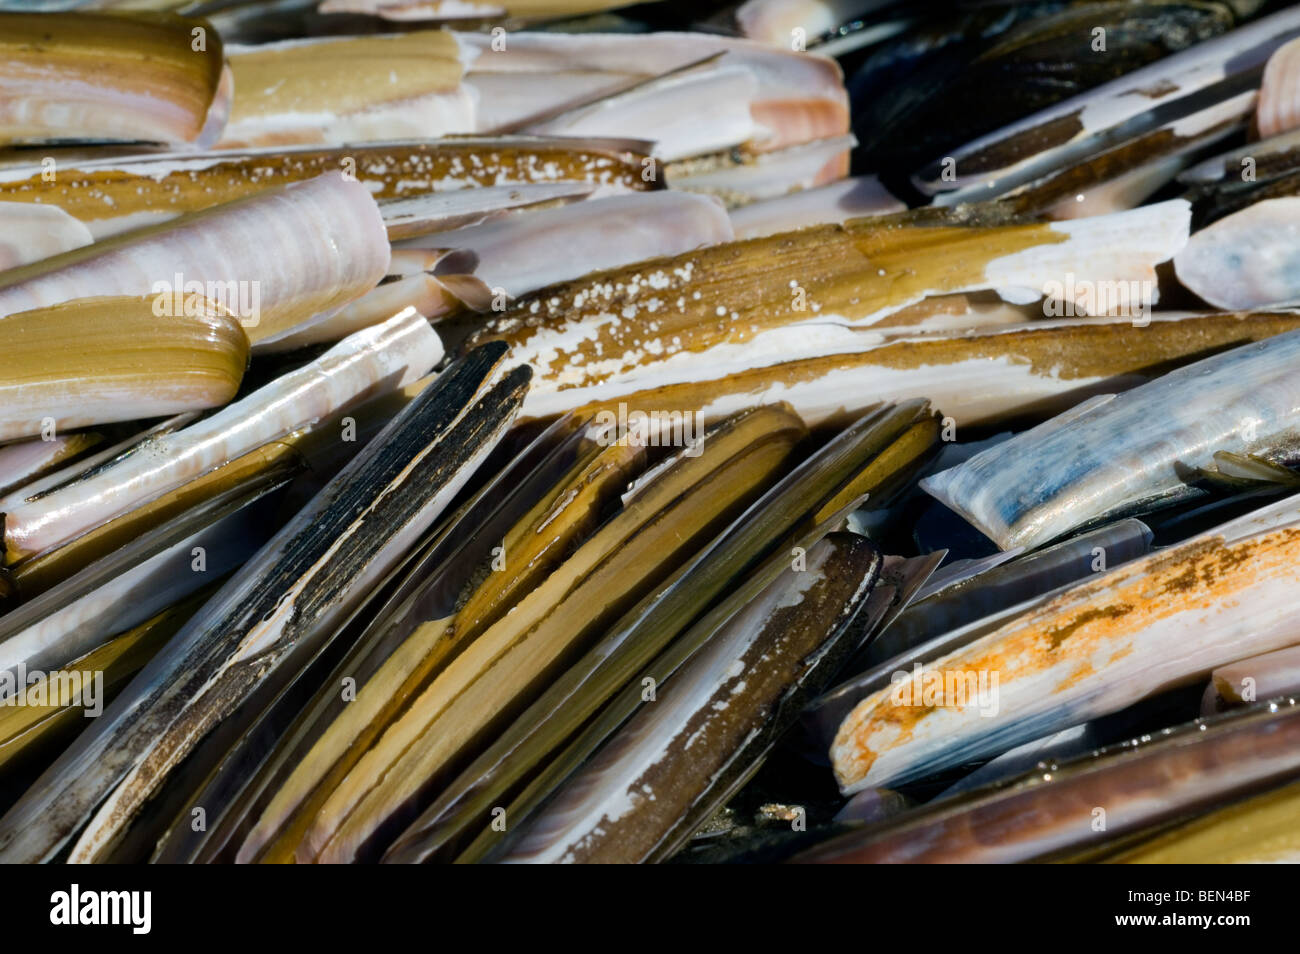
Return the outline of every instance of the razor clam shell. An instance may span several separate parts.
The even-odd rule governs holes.
[[[1103,746],[1096,724],[1091,722],[1071,727],[1016,747],[992,759],[962,778],[935,797],[935,801],[954,797],[1017,777],[1052,764],[1057,764],[1094,751]]]
[[[1233,705],[1300,693],[1300,645],[1240,660],[1214,670],[1210,679],[1219,696]]]
[[[86,226],[58,207],[18,202],[0,202],[0,272],[91,244],[93,238]]]
[[[768,150],[848,133],[848,101],[836,61],[814,54],[772,49],[756,42],[694,33],[662,32],[638,35],[511,32],[505,51],[493,50],[493,38],[485,34],[458,34],[469,61],[465,84],[479,92],[478,129],[527,128],[534,117],[550,117],[557,105],[587,104],[575,112],[551,119],[570,133],[585,116],[603,136],[620,129],[637,138],[653,129],[658,157],[694,153],[700,135],[719,137],[680,116],[661,115],[662,96],[672,99],[678,84],[717,74],[749,73],[755,84],[748,102],[751,125],[760,137],[753,145]],[[688,99],[687,116],[700,116],[700,110],[719,107]],[[628,74],[645,77],[648,82],[627,91]],[[668,127],[678,128],[687,138],[675,140]],[[725,143],[722,148],[742,144],[739,140]],[[691,64],[701,64],[694,70],[681,70]],[[592,101],[608,93],[610,99]]]
[[[245,562],[267,538],[274,519],[277,490],[286,485],[285,473],[272,473],[222,493],[171,522],[146,533],[53,588],[21,605],[0,620],[0,669],[12,671],[21,664],[32,670],[55,670],[94,647],[107,636],[130,628]],[[196,546],[203,551],[203,570],[196,569]]]
[[[111,701],[130,678],[134,676],[207,598],[212,590],[211,584],[164,609],[138,626],[116,635],[65,665],[60,671],[70,673],[102,673],[102,693],[97,693],[97,700],[102,706]],[[75,739],[78,729],[85,726],[84,718],[91,714],[82,711],[86,701],[74,696],[48,706],[17,712],[0,712],[0,768],[11,779],[16,767],[26,767],[41,758],[49,761]],[[0,682],[7,677],[0,673]]]
[[[669,185],[675,189],[714,195],[730,208],[741,207],[751,202],[769,200],[825,186],[842,178],[847,172],[847,158],[856,141],[851,135],[826,138],[792,145],[776,151],[755,153],[738,150],[670,163],[665,166],[664,175]]]
[[[235,82],[229,120],[217,148],[306,144],[337,145],[424,136],[442,136],[476,131],[474,94],[461,83],[465,60],[454,34],[439,29],[396,34],[295,39],[250,46],[229,46],[226,51]]]
[[[865,457],[880,454],[882,433],[892,434],[925,411],[920,402],[866,414],[777,483],[701,552],[675,574],[671,583],[649,596],[611,628],[610,633],[564,673],[469,766],[438,797],[387,852],[387,861],[421,861],[456,848],[468,830],[483,823],[488,809],[507,800],[545,764],[544,770],[510,804],[511,826],[505,840],[494,838],[483,850],[502,851],[545,794],[563,779],[640,705],[642,683],[632,677],[653,663],[656,683],[665,680],[703,640],[781,574],[790,559],[783,548],[752,572],[745,568],[784,537],[805,551],[846,517],[858,502],[853,500],[819,524],[808,525],[809,517],[836,495],[838,490],[862,469]],[[678,634],[743,574],[731,593],[679,639]],[[571,746],[560,748],[585,722],[590,724]],[[664,652],[669,645],[680,647],[677,656]]]
[[[0,11],[0,83],[6,94],[0,105],[0,142],[53,140],[75,138],[189,144],[202,149],[212,145],[224,125],[230,93],[230,77],[224,65],[222,40],[208,21],[163,14],[130,14],[64,13],[57,17]],[[193,49],[192,31],[201,30],[206,41],[201,49]]]
[[[1255,94],[1251,89],[1221,99],[1076,163],[1052,171],[1024,185],[1007,191],[1004,197],[1025,215],[1038,214],[1057,219],[1077,218],[1133,208],[1158,191],[1198,157],[1245,129]],[[963,201],[962,193],[947,193],[936,197],[936,206]]]
[[[364,185],[385,213],[389,202],[420,202],[425,215],[445,215],[456,209],[491,210],[513,202],[511,187],[520,189],[520,197],[537,194],[553,197],[596,186],[634,190],[660,189],[661,183],[643,178],[642,158],[648,156],[649,144],[639,141],[559,139],[523,136],[461,137],[445,140],[415,139],[332,147],[304,146],[183,153],[141,154],[59,158],[59,174],[50,182],[43,167],[26,160],[0,169],[0,198],[7,203],[43,203],[57,206],[87,226],[96,239],[160,222],[332,171],[344,171]]]
[[[720,629],[657,693],[562,789],[534,820],[503,862],[636,862],[667,855],[738,787],[797,713],[794,700],[843,653],[845,632],[875,581],[881,555],[865,538],[832,534],[809,549],[804,569],[790,569]]]
[[[258,342],[259,354],[277,354],[322,344],[332,344],[348,336],[381,323],[398,314],[413,310],[426,319],[435,320],[462,308],[461,303],[435,276],[421,272],[381,284],[336,312],[309,319],[281,333],[273,335]]]
[[[647,612],[661,605],[676,613],[693,606],[697,611],[707,604],[709,594],[692,588],[688,569],[675,575],[671,587],[645,602],[585,660],[557,683],[564,709],[552,709],[541,747],[525,755],[514,740],[504,737],[492,751],[504,748],[503,741],[515,746],[487,779],[473,778],[468,790],[461,785],[470,775],[469,770],[390,847],[382,860],[388,863],[428,861],[458,849],[460,840],[485,822],[485,814],[498,798],[511,798],[506,814],[514,821],[504,836],[488,827],[456,858],[457,863],[497,860],[510,851],[518,834],[527,831],[527,820],[547,804],[549,798],[643,703],[647,678],[657,685],[669,679],[727,621],[754,599],[791,564],[787,554],[779,551],[747,573],[742,582],[679,637],[681,619],[656,632],[650,628]],[[821,523],[795,532],[787,541],[806,551],[842,523],[850,509],[846,507]],[[565,732],[577,737],[565,745]],[[548,707],[544,698],[538,708],[544,712]],[[634,666],[645,664],[639,675]],[[522,780],[532,778],[519,790]],[[483,780],[493,787],[481,788]]]
[[[1187,864],[1193,863],[1238,864],[1247,863],[1300,864],[1300,846],[1294,821],[1299,805],[1300,785],[1294,782],[1283,787],[1240,802],[1232,802],[1158,835],[1116,855],[1105,857],[1104,862],[1110,864]]]
[[[183,517],[189,510],[204,504],[224,491],[271,474],[285,474],[291,480],[302,478],[307,461],[287,443],[276,442],[257,449],[128,512],[88,531],[68,544],[9,566],[8,573],[19,596],[25,600],[42,594],[96,561],[104,558],[147,531]],[[284,496],[287,504],[291,499],[291,491]]]
[[[1291,259],[1290,247],[1300,226],[1300,197],[1279,197],[1260,201],[1218,220],[1193,235],[1185,247],[1174,258],[1175,271],[1184,285],[1214,306],[1227,309],[1244,309],[1300,303],[1300,270]]]
[[[478,404],[471,404],[500,362],[503,348],[486,347],[452,366],[414,400],[300,513],[224,586],[0,822],[0,858],[48,858],[76,837],[72,860],[90,860],[106,852],[178,762],[211,730],[235,735],[258,715],[257,699],[265,701],[316,651],[335,623],[342,620],[446,506],[502,435],[528,381],[526,368],[511,373]]]
[[[1095,573],[1099,549],[1106,568],[1116,567],[1148,552],[1153,534],[1141,521],[1130,518],[1102,527],[990,569],[931,594],[923,594],[887,628],[883,630],[850,666],[878,666],[924,643],[928,637],[939,636]],[[897,668],[908,668],[903,660]]]
[[[907,188],[897,179],[967,144],[1071,97],[1078,97],[1118,77],[1223,34],[1233,26],[1235,20],[1222,4],[1172,0],[1105,2],[1037,0],[1029,3],[963,4],[949,14],[924,18],[899,39],[872,53],[849,82],[855,108],[854,125],[865,145],[860,160],[865,168],[881,170],[900,188]],[[976,201],[986,196],[978,192],[969,196]],[[961,165],[952,171],[961,179]]]
[[[1300,547],[1300,498],[1292,497],[1182,544],[1158,552],[1074,586],[926,667],[931,672],[997,675],[991,713],[985,713],[986,701],[928,708],[906,705],[896,697],[897,685],[861,700],[841,725],[830,752],[843,791],[920,778],[949,767],[1004,752],[1027,740],[1109,713],[1168,688],[1193,681],[1229,661],[1297,643],[1300,633],[1287,608],[1296,580],[1296,549]]]
[[[133,435],[84,459],[68,465],[16,487],[6,488],[4,497],[0,497],[0,512],[5,512],[19,501],[33,497],[55,486],[69,482],[96,469],[128,452],[132,448],[151,437],[172,432],[191,423],[200,416],[197,412],[190,412],[172,417],[138,434]]]
[[[797,192],[791,195],[756,202],[731,211],[730,218],[737,239],[757,238],[819,224],[843,222],[850,218],[901,212],[907,207],[887,191],[877,178],[864,176]]]
[[[473,268],[463,274],[457,258],[446,259],[433,269],[435,276],[445,280],[450,276],[471,278],[480,285],[488,303],[503,291],[511,300],[557,282],[573,280],[593,272],[626,266],[637,261],[679,254],[734,239],[730,222],[720,205],[709,198],[677,192],[665,191],[592,198],[580,203],[507,216],[494,221],[401,242],[399,248],[433,248],[473,254]]]
[[[1242,344],[1300,327],[1300,315],[1282,313],[1269,315],[1211,314],[1166,318],[1157,312],[1147,326],[1131,320],[1085,319],[1042,321],[1022,326],[995,327],[969,334],[905,336],[840,326],[807,324],[765,333],[741,344],[721,346],[688,355],[661,373],[654,365],[588,386],[558,389],[544,381],[525,404],[525,419],[543,419],[565,412],[593,413],[625,403],[626,407],[691,412],[708,422],[757,403],[787,400],[813,428],[836,423],[879,401],[919,397],[932,399],[938,407],[962,409],[962,425],[982,425],[1064,411],[1086,396],[1147,383],[1165,370],[1218,348]],[[570,367],[564,374],[570,379],[583,373]]]
[[[511,211],[549,203],[575,202],[619,187],[610,186],[604,189],[593,183],[577,181],[571,182],[484,186],[380,201],[380,207],[390,240],[396,242],[474,225],[500,216]]]
[[[956,188],[968,194],[987,195],[990,188],[1002,190],[1024,184],[1039,175],[1194,111],[1213,99],[1238,94],[1256,85],[1268,58],[1279,46],[1300,34],[1300,8],[1281,11],[1163,59],[1071,99],[1067,99],[952,152],[946,157],[955,161],[956,179],[945,177],[943,163],[938,160],[911,179],[924,194],[933,195]]]
[[[5,515],[5,541],[10,561],[49,550],[232,459],[356,404],[377,393],[405,385],[425,375],[442,356],[441,340],[422,317],[410,310],[342,341],[315,361],[285,375],[231,405],[179,431],[155,437],[113,465],[73,483],[16,504]]]
[[[284,666],[270,675],[239,705],[242,716],[228,715],[212,727],[212,732],[185,762],[189,770],[210,778],[238,740],[244,739],[262,720],[258,717],[284,702],[291,708],[302,702],[302,697],[343,648],[335,646],[341,632],[358,615],[357,600],[369,600],[411,549],[407,546],[377,568],[378,575],[355,597],[342,596],[353,602],[308,641],[295,644]],[[501,376],[497,385],[460,415],[450,436],[397,476],[397,480],[416,480],[417,494],[429,493],[424,487],[440,488],[416,519],[424,521],[427,514],[450,504],[508,431],[528,380],[527,369],[517,368]],[[174,814],[172,808],[196,788],[193,782],[186,779],[183,768],[152,804],[149,821],[140,823],[113,847],[111,857],[145,857],[156,845]],[[409,544],[413,527],[400,528],[401,538]],[[337,599],[336,587],[327,585],[325,597]],[[378,531],[387,534],[393,522],[390,516]],[[450,483],[443,484],[439,475],[450,470]],[[391,497],[379,501],[392,507]]]
[[[1260,138],[1265,139],[1295,130],[1300,124],[1300,40],[1294,39],[1284,44],[1276,50],[1268,60],[1262,77],[1256,114],[1256,125]]]
[[[1250,158],[1256,181],[1262,183],[1295,170],[1300,163],[1300,129],[1298,129],[1244,145],[1206,159],[1187,169],[1177,177],[1179,182],[1193,188],[1221,186],[1241,181],[1243,172],[1247,165],[1243,160]]]
[[[968,520],[1003,549],[1038,546],[1083,525],[1133,507],[1190,494],[1187,469],[1211,464],[1215,451],[1262,453],[1290,450],[1297,441],[1296,388],[1293,364],[1300,351],[1300,332],[1293,331],[1214,355],[1169,373],[1150,383],[1105,400],[1089,402],[984,452],[957,467],[923,479],[922,488]]]
[[[240,318],[252,343],[319,313],[335,310],[372,288],[384,275],[389,261],[389,245],[377,206],[363,185],[336,171],[189,215],[175,222],[140,230],[0,274],[0,316],[91,296],[145,294],[160,296],[160,309],[188,291],[172,287],[178,274],[185,286],[198,282],[208,295]],[[244,313],[251,304],[256,290],[257,313]],[[277,254],[267,255],[267,245],[274,247]]]
[[[638,443],[622,440],[600,447],[598,436],[585,428],[576,432],[524,480],[527,496],[512,495],[489,523],[497,525],[493,539],[500,541],[513,567],[500,573],[484,573],[488,560],[463,561],[471,555],[486,557],[482,528],[461,527],[473,547],[459,551],[460,567],[446,566],[362,637],[345,675],[364,679],[354,704],[342,708],[318,693],[318,705],[331,711],[331,722],[307,727],[316,742],[300,756],[272,795],[240,850],[239,859],[276,861],[293,851],[304,827],[337,784],[430,678],[435,678],[462,652],[471,652],[473,640],[506,613],[514,601],[502,602],[486,615],[482,596],[493,592],[499,598],[506,594],[501,579],[517,598],[529,589],[518,573],[542,579],[561,564],[568,550],[599,523],[612,494],[645,454]],[[513,522],[502,530],[500,518],[507,509],[528,522]],[[375,639],[391,649],[380,658],[373,652]],[[437,630],[436,642],[425,636],[429,624]],[[460,583],[456,597],[447,590]],[[533,549],[529,537],[544,549]],[[359,661],[365,673],[355,671]]]
[[[654,389],[659,401],[670,388],[706,382],[723,395],[753,388],[743,374],[798,358],[832,366],[836,356],[891,345],[862,328],[889,328],[887,317],[931,295],[992,288],[1034,302],[1046,291],[1064,297],[1068,281],[1146,281],[1148,298],[1154,288],[1154,265],[1171,257],[1186,241],[1189,206],[1178,200],[1111,216],[1042,225],[976,228],[911,225],[909,219],[867,219],[717,246],[556,286],[509,309],[472,340],[508,340],[516,360],[531,362],[539,378],[524,413],[532,418],[583,405],[598,396],[608,399]],[[882,368],[877,378],[885,399],[916,396],[917,391],[900,391]],[[797,371],[776,382],[807,385],[814,376]],[[945,265],[918,268],[908,250]],[[844,406],[846,388],[831,388],[835,408]],[[1062,367],[1047,386],[1058,393],[1067,370]],[[910,342],[902,348],[908,368],[918,365]],[[954,379],[951,356],[942,376]],[[1005,388],[987,394],[986,398],[1005,398]],[[987,359],[971,369],[988,374]]]
[[[26,486],[69,461],[74,460],[102,441],[101,435],[90,433],[79,433],[70,435],[56,435],[53,440],[36,439],[10,444],[0,448],[0,494],[6,494],[18,488]]]
[[[265,843],[266,833],[256,831],[263,814],[292,771],[348,703],[336,689],[346,677],[363,687],[423,619],[450,615],[458,596],[493,548],[542,493],[565,473],[592,435],[573,418],[562,418],[538,436],[482,489],[389,574],[393,589],[370,615],[361,632],[329,676],[317,686],[299,686],[310,698],[286,691],[238,741],[190,803],[204,807],[208,817],[207,831],[195,833],[184,810],[156,847],[154,862],[234,860],[252,862]]]
[[[655,157],[667,162],[718,152],[765,137],[765,130],[754,120],[751,104],[758,96],[758,79],[746,67],[719,64],[714,68],[691,70],[639,85],[625,92],[615,93],[586,108],[575,109],[557,118],[529,124],[527,129],[535,134],[578,136],[618,136],[637,135],[647,128],[656,131]]]
[[[248,339],[239,322],[212,303],[199,299],[182,314],[159,321],[152,296],[84,299],[6,316],[0,326],[0,442],[42,435],[53,427],[61,431],[124,421],[167,416],[224,405],[236,396],[248,359]]]
[[[823,751],[829,748],[844,720],[861,700],[886,688],[899,673],[909,674],[918,665],[926,666],[966,647],[1003,626],[1039,609],[1056,597],[1072,588],[1073,582],[1061,586],[976,619],[948,632],[942,632],[883,661],[834,687],[808,705],[804,718],[810,736],[817,740]],[[859,656],[853,663],[860,663],[863,657]]]
[[[1027,775],[1015,782],[933,804],[898,817],[893,823],[844,834],[798,856],[796,862],[1010,862],[1030,860],[1069,848],[1085,847],[1189,812],[1203,809],[1297,776],[1300,771],[1300,707],[1291,700],[1282,700],[1167,730],[1142,743],[1124,743],[1083,758]],[[1098,806],[1106,812],[1105,831],[1097,831],[1093,823]]]
[[[717,534],[776,482],[807,434],[801,421],[785,407],[752,408],[708,432],[700,453],[689,443],[675,454],[675,465],[595,532],[554,572],[501,619],[488,628],[438,674],[333,790],[297,847],[297,859],[330,863],[378,855],[401,825],[408,824],[428,802],[442,776],[476,754],[496,731],[548,690],[548,685],[601,638],[599,634],[681,572],[680,565],[711,546]]]

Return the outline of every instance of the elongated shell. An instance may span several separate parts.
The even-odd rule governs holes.
[[[41,206],[17,202],[0,201],[0,271],[26,264],[89,244],[93,239],[87,227],[57,206]]]
[[[1300,783],[1293,782],[1283,788],[1221,807],[1199,818],[1181,825],[1132,849],[1106,859],[1107,863],[1132,864],[1300,864],[1300,834],[1295,827],[1295,819],[1300,809]]]
[[[746,205],[732,211],[730,217],[738,239],[756,238],[820,224],[841,223],[853,218],[902,212],[906,206],[893,196],[873,177],[855,177],[832,184]]]
[[[153,294],[161,316],[179,312],[197,291],[240,319],[252,343],[319,313],[337,309],[376,285],[387,269],[390,252],[380,213],[365,187],[337,171],[193,214],[166,225],[141,230],[0,274],[0,316],[91,296]]]
[[[773,481],[804,434],[802,423],[784,408],[759,408],[728,422],[706,437],[698,454],[685,447],[672,460],[674,464],[649,483],[539,587],[455,658],[427,687],[331,794],[298,848],[297,860],[333,863],[365,856],[393,822],[416,816],[421,796],[452,762],[472,753],[473,742],[504,714],[522,708],[611,622],[669,575],[759,495]]]
[[[196,833],[185,819],[190,815],[183,808],[153,854],[158,862],[258,859],[269,828],[252,835],[260,814],[268,812],[273,801],[295,804],[293,791],[280,798],[285,780],[350,703],[333,689],[346,677],[365,687],[424,618],[452,613],[458,596],[476,576],[502,538],[589,446],[593,437],[580,421],[567,417],[549,427],[515,457],[447,521],[428,534],[407,559],[393,569],[380,588],[387,595],[357,624],[362,630],[332,674],[317,685],[302,685],[302,692],[284,694],[260,716],[257,725],[241,736],[209,781],[192,795],[192,804],[205,806],[209,822],[206,831]]]
[[[1012,619],[986,635],[862,700],[841,724],[830,753],[838,780],[845,791],[922,777],[942,769],[1003,752],[1019,744],[1123,707],[1166,688],[1195,680],[1225,662],[1297,643],[1300,635],[1287,595],[1296,587],[1300,534],[1296,498],[1289,498],[1238,521],[1078,585]]]
[[[512,33],[502,50],[489,34],[459,33],[469,67],[465,83],[479,93],[478,130],[517,129],[563,135],[643,136],[653,130],[657,155],[665,160],[747,145],[764,151],[848,134],[848,102],[837,62],[815,54],[775,49],[749,41],[695,33],[663,32],[636,35],[611,33],[573,34],[522,31]]]
[[[618,407],[696,413],[708,422],[750,405],[781,399],[789,402],[812,427],[840,423],[880,400],[929,397],[939,406],[961,408],[964,424],[989,423],[1015,416],[1065,411],[1083,396],[1149,382],[1164,369],[1198,357],[1210,348],[1239,345],[1300,327],[1300,315],[1216,313],[1143,321],[1099,319],[1045,321],[940,335],[891,335],[834,325],[799,325],[764,334],[737,345],[719,345],[660,368],[653,366],[585,387],[562,386],[582,374],[572,366],[560,377],[561,387],[548,391],[544,383],[525,406],[525,417],[542,419],[575,410],[587,413]]]
[[[90,13],[63,13],[55,17],[36,14],[0,12],[0,85],[6,92],[0,103],[0,142],[52,139],[108,139],[211,146],[220,134],[229,105],[230,79],[223,71],[223,50],[220,37],[208,21],[161,14],[106,15]]]
[[[825,654],[833,650],[875,581],[881,557],[864,537],[831,536],[808,551],[806,567],[788,571],[710,640],[640,711],[559,794],[535,820],[506,861],[551,862],[636,862],[658,855],[700,823],[754,760],[794,715],[785,697],[795,695]]]
[[[248,359],[248,338],[237,320],[209,301],[200,301],[180,315],[160,321],[154,309],[155,298],[143,297],[85,299],[6,317],[0,324],[0,441],[37,435],[55,426],[59,431],[118,421],[158,417],[219,406],[231,400],[237,391]]]
[[[1059,103],[975,141],[934,162],[913,177],[913,183],[927,195],[957,190],[969,196],[996,194],[1029,181],[1046,172],[1100,151],[1119,135],[1134,136],[1166,123],[1169,119],[1194,112],[1209,101],[1250,89],[1262,72],[1267,58],[1286,41],[1300,34],[1300,11],[1291,7],[1163,59],[1078,96]]]
[[[552,284],[572,280],[589,273],[732,241],[733,234],[727,215],[718,203],[702,196],[667,191],[619,195],[504,217],[495,221],[426,236],[402,243],[401,248],[433,248],[459,252],[435,266],[434,275],[465,301],[484,311],[494,309],[494,296],[508,295],[499,305]],[[472,265],[460,266],[460,260],[472,252]]]
[[[206,592],[201,592],[168,607],[143,623],[111,638],[48,676],[50,693],[44,704],[0,709],[0,767],[6,767],[37,752],[54,751],[70,742],[85,724],[84,719],[97,717],[127,681],[146,664],[206,598]],[[0,696],[7,695],[3,684],[11,673],[0,673]],[[15,686],[23,684],[21,680],[14,679]]]
[[[447,21],[487,19],[500,17],[537,18],[541,19],[567,17],[575,17],[623,6],[625,0],[322,0],[318,8],[321,13],[344,13],[371,14],[387,20],[400,21]]]
[[[442,351],[438,336],[419,315],[407,311],[380,325],[353,335],[307,365],[287,374],[215,414],[174,433],[162,435],[94,475],[11,506],[5,516],[6,555],[9,562],[49,550],[129,510],[258,447],[282,437],[384,389],[398,387],[424,376],[441,357]]]
[[[906,218],[865,219],[711,247],[556,286],[506,311],[473,340],[504,340],[518,360],[532,362],[538,378],[527,413],[541,416],[603,398],[710,382],[697,390],[738,391],[752,388],[741,375],[802,357],[832,367],[837,357],[882,342],[857,334],[857,328],[888,327],[887,318],[926,297],[972,289],[1000,289],[1021,302],[1038,300],[1046,293],[1056,306],[1066,297],[1082,311],[1090,310],[1087,299],[1070,291],[1076,284],[1080,292],[1098,282],[1142,286],[1133,302],[1152,300],[1155,265],[1170,258],[1186,242],[1189,207],[1179,200],[1126,213],[1065,223],[978,227],[920,224]],[[801,371],[775,379],[788,386],[809,380]]]
[[[235,733],[257,713],[241,707],[259,688],[280,685],[330,635],[330,625],[357,604],[450,501],[502,435],[527,383],[527,371],[512,372],[482,402],[472,404],[501,355],[501,348],[488,348],[445,373],[419,396],[213,598],[77,742],[0,821],[0,858],[45,858],[79,835],[70,859],[90,861],[110,851],[125,828],[180,761],[211,730]]]
[[[462,202],[491,194],[496,186],[538,185],[556,189],[555,180],[637,190],[662,187],[661,179],[645,179],[640,154],[646,144],[599,140],[571,140],[515,136],[494,138],[416,139],[329,147],[307,146],[100,158],[60,160],[59,173],[51,180],[42,167],[18,165],[0,170],[0,199],[7,203],[33,202],[55,205],[84,224],[98,238],[194,212],[283,185],[337,170],[358,181],[381,203],[458,190]]]
[[[903,405],[877,408],[823,446],[767,492],[683,568],[670,585],[637,606],[561,676],[451,784],[389,850],[385,860],[408,861],[450,856],[477,827],[483,831],[459,857],[473,861],[502,854],[533,811],[641,705],[645,677],[661,684],[735,614],[756,598],[790,566],[788,553],[781,547],[759,566],[748,570],[756,553],[766,553],[779,541],[807,551],[860,503],[860,494],[879,491],[894,476],[875,466],[886,459],[892,443],[929,410],[921,401]],[[489,809],[505,804],[515,792],[507,810],[516,826],[503,834],[489,826]],[[567,746],[564,741],[581,729],[580,737]],[[855,495],[845,500],[841,493],[851,488]],[[871,472],[876,480],[864,483],[861,478]]]
[[[866,827],[833,839],[799,856],[796,861],[832,863],[971,862],[1000,863],[1033,860],[1067,849],[1083,849],[1197,810],[1201,810],[1295,777],[1300,770],[1300,706],[1289,700],[1167,730],[1140,744],[1126,743],[1092,756],[1031,773],[1014,783],[954,799],[896,817],[890,825]],[[1098,807],[1105,811],[1105,827],[1095,825]]]
[[[218,495],[173,520],[142,533],[117,550],[7,614],[0,625],[0,670],[14,671],[22,665],[33,671],[56,669],[97,646],[107,636],[139,624],[158,611],[208,585],[247,560],[268,537],[277,493],[294,470],[287,466],[268,471]],[[196,564],[194,547],[200,547],[204,560]]]
[[[1147,552],[1152,532],[1137,519],[1127,519],[1078,536],[985,571],[926,597],[924,594],[873,641],[859,661],[861,668],[889,660],[924,642],[927,637],[940,635],[1108,568],[1116,567]]]
[[[432,626],[422,618],[438,614],[412,612],[430,601],[423,599],[408,609],[410,618],[401,624],[409,636],[362,685],[354,704],[344,708],[281,786],[240,851],[240,860],[286,860],[330,793],[423,686],[456,655],[507,612],[561,564],[567,551],[589,534],[606,510],[605,502],[625,489],[627,478],[644,464],[644,449],[636,442],[623,439],[602,447],[587,447],[573,467],[532,506],[501,540],[501,552],[510,554],[504,569],[491,573],[459,600],[454,616],[441,618]]]
[[[1283,452],[1295,446],[1300,421],[1294,364],[1300,354],[1300,332],[1289,333],[1224,352],[1175,371],[1132,391],[1083,403],[1046,423],[987,450],[956,467],[924,479],[921,487],[971,522],[1002,548],[1037,546],[1082,525],[1134,506],[1190,493],[1186,468],[1209,465],[1216,451],[1255,453]]]
[[[102,436],[92,433],[78,433],[66,435],[56,435],[53,440],[31,440],[10,444],[0,449],[0,494],[4,494],[31,482],[66,463],[76,459],[103,440]]]
[[[403,34],[299,39],[227,50],[234,79],[234,98],[220,148],[256,145],[337,144],[474,132],[474,104],[470,93],[460,85],[463,69],[458,45],[453,35],[436,29]]]

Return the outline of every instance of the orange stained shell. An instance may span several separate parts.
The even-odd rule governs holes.
[[[941,672],[998,672],[1001,686],[1048,672],[1056,676],[1051,695],[1059,695],[1093,674],[1097,660],[1113,661],[1140,649],[1136,640],[1152,625],[1181,615],[1199,613],[1236,602],[1250,589],[1270,577],[1293,577],[1300,562],[1300,527],[1287,527],[1227,546],[1220,537],[1197,540],[1170,552],[1155,554],[1075,587],[1041,607],[929,667]],[[839,727],[833,747],[836,772],[843,787],[862,779],[882,754],[911,742],[920,723],[936,710],[932,707],[891,704],[892,686],[871,695],[858,704]],[[1147,695],[1165,687],[1151,685]]]

